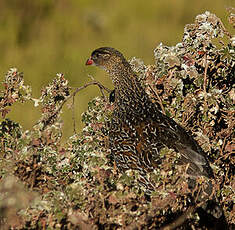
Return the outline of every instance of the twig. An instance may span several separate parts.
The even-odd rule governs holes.
[[[223,141],[223,142],[220,152],[220,156],[223,156],[223,151],[225,147],[227,137],[225,137]]]
[[[155,92],[150,84],[149,86],[152,92],[157,98],[158,100],[163,114],[166,115],[166,113],[164,107],[162,103],[162,101],[160,97],[156,91]]]
[[[99,82],[95,80],[95,78],[91,75],[87,75],[93,80],[91,81],[96,82],[99,88],[108,92],[109,94],[111,91],[113,91],[103,85]]]
[[[218,21],[220,24],[224,33],[225,34],[230,38],[232,38],[232,36],[225,27],[220,18],[218,18]]]
[[[230,142],[225,142],[227,141],[227,137],[228,137],[227,135],[224,139],[223,144],[220,150],[220,157],[214,161],[215,164],[221,160],[221,159],[225,159],[226,160],[230,155],[234,154],[234,151],[231,151],[226,154],[223,153],[225,146],[225,144],[229,143],[230,144],[232,143]]]
[[[205,63],[204,61],[205,66],[204,75],[204,81],[203,85],[204,95],[204,102],[206,109],[207,107],[207,93],[206,89],[207,83],[207,76],[208,64],[207,59],[207,55],[205,52],[205,61],[204,59]]]
[[[187,125],[188,122],[191,118],[192,117],[195,115],[192,111],[190,114],[185,115],[185,113],[182,114],[182,123],[184,126],[188,126]]]
[[[58,114],[61,110],[64,105],[68,100],[72,98],[80,91],[88,87],[89,86],[93,85],[97,85],[100,89],[102,93],[102,94],[105,98],[103,90],[104,91],[111,92],[111,90],[104,86],[99,82],[94,80],[76,89],[72,94],[65,98],[65,99],[60,105],[44,122],[45,125],[43,126],[41,130],[45,130],[48,125],[49,125],[51,120],[56,116],[58,115]],[[43,121],[43,119],[35,124],[36,125]]]
[[[76,129],[75,114],[75,96],[73,96],[72,99],[72,113],[73,127],[74,134],[76,134]]]

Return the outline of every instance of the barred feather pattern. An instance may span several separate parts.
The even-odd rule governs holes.
[[[162,147],[166,146],[175,150],[180,153],[182,161],[189,165],[187,172],[191,177],[204,176],[212,179],[213,173],[208,161],[205,153],[199,145],[187,131],[173,120],[160,112],[155,104],[151,100],[142,86],[136,75],[132,70],[130,65],[120,52],[112,48],[105,47],[97,49],[93,52],[91,58],[94,56],[95,64],[105,69],[109,74],[113,82],[115,89],[115,108],[112,119],[109,134],[109,143],[112,155],[115,160],[118,167],[122,172],[128,169],[138,169],[143,177],[143,181],[146,181],[145,187],[150,186],[144,177],[145,173],[151,171],[161,163],[159,156],[159,151]],[[101,57],[105,54],[105,58]]]

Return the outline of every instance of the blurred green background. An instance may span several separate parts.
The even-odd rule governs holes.
[[[24,72],[25,84],[33,86],[33,97],[39,97],[41,88],[46,85],[55,77],[56,73],[62,72],[69,81],[71,87],[78,87],[89,81],[88,74],[92,74],[96,79],[108,87],[112,88],[111,82],[105,73],[97,68],[85,66],[85,62],[95,48],[103,46],[112,46],[122,51],[128,59],[134,56],[143,59],[146,64],[154,64],[153,49],[161,42],[167,45],[174,45],[181,41],[185,24],[193,23],[195,16],[208,11],[216,14],[231,31],[232,27],[228,26],[227,19],[228,13],[225,7],[234,6],[234,0],[150,0],[146,1],[140,0],[26,0],[0,0],[0,71],[1,81],[10,67],[15,67]],[[8,117],[22,124],[25,129],[30,129],[40,116],[40,108],[35,108],[32,103],[16,104]],[[88,101],[95,96],[101,95],[99,91],[95,86],[91,86],[78,94],[76,98],[76,108],[77,130],[81,130],[81,113],[86,110]],[[72,122],[72,112],[65,106],[63,115],[64,123],[64,137],[67,137],[73,133]]]

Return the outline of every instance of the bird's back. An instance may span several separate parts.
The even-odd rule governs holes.
[[[213,173],[205,154],[202,149],[190,134],[188,134],[186,130],[172,119],[161,113],[158,109],[156,105],[152,102],[143,88],[137,78],[135,78],[135,85],[138,89],[131,90],[126,88],[125,96],[123,96],[116,101],[116,107],[113,115],[112,126],[110,130],[110,144],[112,153],[120,168],[125,169],[132,168],[142,170],[150,170],[156,167],[159,162],[159,152],[162,147],[165,146],[172,148],[181,154],[181,160],[189,165],[187,171],[190,176],[202,176],[213,177]]]

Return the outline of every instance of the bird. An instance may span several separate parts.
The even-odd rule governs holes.
[[[154,190],[153,186],[146,177],[147,173],[152,171],[160,165],[161,161],[159,157],[159,152],[164,146],[174,150],[180,154],[180,160],[186,164],[190,183],[195,185],[195,179],[201,176],[203,176],[209,179],[213,179],[214,175],[206,154],[193,137],[182,126],[166,115],[162,113],[154,102],[150,99],[136,73],[133,71],[131,66],[122,53],[115,49],[110,47],[101,47],[93,51],[86,62],[86,65],[98,66],[103,69],[109,74],[115,89],[111,92],[109,100],[114,103],[115,108],[113,113],[108,135],[109,141],[109,147],[111,151],[111,155],[115,162],[120,172],[124,172],[129,169],[139,170],[140,174],[140,183],[152,192]],[[223,216],[223,211],[214,199],[214,203],[217,210],[217,217]],[[212,188],[212,183],[210,182],[208,188],[208,195],[210,195]]]
[[[115,49],[110,47],[102,47],[93,51],[89,59],[87,60],[86,65],[94,65],[102,68],[109,74],[114,85],[115,99],[115,108],[112,119],[109,135],[109,139],[111,152],[120,171],[124,171],[130,168],[145,172],[150,171],[157,166],[156,164],[159,159],[159,151],[164,145],[180,153],[182,161],[190,165],[186,172],[193,177],[204,176],[210,178],[214,177],[213,172],[209,164],[206,154],[194,139],[181,125],[177,123],[171,118],[163,114],[152,101],[149,97],[137,76],[132,69],[130,64],[125,58],[122,53]]]

